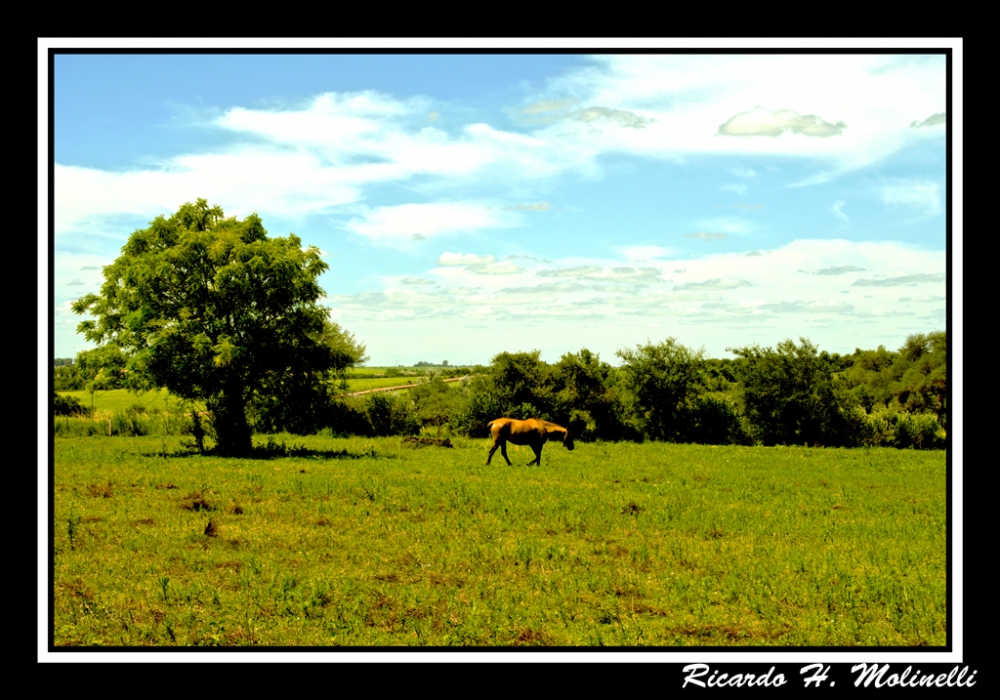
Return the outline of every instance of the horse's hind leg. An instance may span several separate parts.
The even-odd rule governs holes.
[[[489,466],[492,458],[499,446],[502,455],[507,462],[508,466],[511,464],[506,452],[506,441],[497,439],[494,443],[488,454],[486,465]]]

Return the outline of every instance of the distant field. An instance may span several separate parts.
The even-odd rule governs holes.
[[[415,385],[424,380],[420,377],[410,376],[408,377],[388,377],[365,379],[352,379],[348,380],[348,393],[386,387],[411,384]]]
[[[455,448],[406,448],[399,438],[277,437],[302,453],[268,459],[226,459],[189,454],[178,437],[54,439],[54,637],[56,645],[472,646],[943,646],[946,642],[946,468],[944,452],[885,449],[748,448],[661,444],[578,443],[574,452],[549,444],[538,467],[523,466],[533,457],[527,448],[509,447],[514,466],[484,465],[489,441],[454,438]]]
[[[123,389],[114,390],[96,391],[93,396],[93,406],[96,411],[102,411],[121,412],[137,404],[142,406],[148,410],[156,408],[163,410],[181,410],[183,405],[180,399],[172,396],[164,389],[136,394]],[[75,397],[86,407],[91,407],[91,394],[87,391],[59,391],[60,395]]]
[[[95,410],[116,413],[123,411],[135,405],[140,405],[147,409],[183,410],[183,402],[172,396],[164,389],[137,394],[121,389],[113,390],[95,391],[93,398],[93,406]],[[390,377],[378,377],[349,379],[347,393],[362,391],[379,388],[410,384],[415,385],[425,380],[425,374]],[[83,389],[78,391],[59,391],[60,395],[75,397],[86,407],[91,407],[91,394]],[[366,373],[374,375],[385,372],[385,368],[361,368],[372,371]],[[457,386],[457,382],[450,384]]]

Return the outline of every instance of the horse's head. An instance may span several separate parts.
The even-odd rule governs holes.
[[[563,443],[566,448],[571,451],[574,449],[574,443],[570,431],[566,430],[565,436],[563,440]]]

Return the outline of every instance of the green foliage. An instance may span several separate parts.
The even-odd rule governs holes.
[[[717,445],[745,445],[752,444],[752,438],[747,432],[735,405],[729,400],[708,395],[701,395],[692,400],[689,406],[680,414],[683,423],[680,433],[686,442]]]
[[[77,398],[69,396],[62,396],[54,392],[53,407],[54,416],[84,416],[89,414],[89,409],[83,406]]]
[[[926,335],[920,334],[910,336],[905,344],[892,368],[894,379],[890,387],[893,397],[893,403],[908,413],[933,413],[942,424],[946,425],[947,369],[947,340],[945,332],[934,332]]]
[[[646,436],[654,440],[687,442],[692,440],[687,431],[692,422],[691,412],[695,410],[694,401],[704,387],[702,378],[703,350],[693,351],[680,344],[672,337],[661,343],[641,345],[635,350],[625,349],[617,352],[624,362],[622,368],[626,387],[633,393],[639,422]]]
[[[857,444],[872,447],[885,447],[923,449],[944,449],[946,445],[946,436],[945,431],[932,414],[910,414],[880,407],[868,414],[859,406],[855,406],[850,415],[852,432]]]
[[[364,402],[364,411],[367,416],[371,434],[377,436],[402,435],[419,433],[420,424],[412,402],[407,397],[395,396],[388,392],[376,392],[366,396]]]
[[[470,437],[486,437],[489,433],[486,426],[491,421],[499,417],[509,416],[513,408],[506,397],[498,390],[491,375],[481,374],[473,377],[458,390],[462,402],[452,417],[452,425],[461,433]]]
[[[536,418],[555,421],[554,408],[555,401],[552,369],[540,359],[540,351],[511,353],[503,352],[494,357],[489,368],[483,375],[475,376],[461,390],[463,404],[453,416],[453,423],[459,431],[469,436],[485,436],[488,432],[485,425],[498,417],[508,417],[521,419]]]
[[[429,382],[417,385],[409,391],[409,397],[415,404],[416,414],[421,426],[435,428],[439,436],[444,425],[448,424],[454,414],[459,408],[461,401],[460,394],[443,382],[440,376],[433,376]]]
[[[911,335],[899,352],[887,352],[883,346],[874,351],[855,350],[852,366],[843,373],[844,381],[855,401],[870,415],[877,406],[911,414],[933,414],[942,427],[947,424],[947,338],[944,332]]]
[[[766,445],[784,444],[840,446],[852,444],[848,417],[850,404],[844,393],[835,387],[833,374],[840,365],[840,358],[822,353],[806,339],[800,337],[800,346],[789,340],[780,342],[775,349],[755,346],[730,350],[742,359],[735,366],[743,387],[745,413],[754,437]]]
[[[642,436],[626,417],[630,414],[624,392],[617,386],[618,376],[616,370],[594,353],[585,348],[576,353],[566,353],[553,368],[554,406],[556,422],[560,422],[570,429],[573,435],[584,441],[598,439],[609,440],[638,439]]]
[[[251,451],[251,427],[246,411],[253,402],[278,398],[299,399],[306,388],[355,363],[364,351],[332,325],[318,301],[323,293],[316,280],[327,268],[315,247],[303,248],[299,237],[269,238],[256,213],[241,221],[225,217],[222,209],[199,198],[196,204],[185,203],[172,217],[157,217],[147,229],[134,231],[116,261],[103,269],[106,281],[99,294],[86,295],[74,303],[74,312],[94,316],[78,325],[87,340],[119,351],[125,360],[124,383],[131,388],[162,386],[183,399],[204,401],[212,414],[220,454],[245,455]]]

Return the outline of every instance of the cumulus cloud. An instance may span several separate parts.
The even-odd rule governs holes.
[[[749,168],[741,167],[735,167],[730,169],[730,172],[734,175],[738,177],[745,178],[749,178],[756,177],[757,173],[753,170]]]
[[[579,100],[572,98],[562,98],[564,99],[544,100],[539,100],[527,106],[521,110],[521,114],[529,115],[564,111],[579,104]]]
[[[535,203],[520,203],[516,205],[508,206],[502,208],[503,211],[509,211],[513,210],[520,211],[548,211],[552,206],[546,201]]]
[[[724,233],[698,232],[696,233],[684,234],[685,237],[702,240],[722,240],[728,238],[729,234]]]
[[[84,282],[78,279],[75,279],[71,281],[67,283],[66,282],[67,286],[80,286],[84,285]]]
[[[716,290],[720,291],[734,289],[745,286],[751,286],[751,283],[744,279],[726,278],[717,278],[708,280],[701,282],[693,282],[674,286],[674,290]]]
[[[904,302],[929,303],[946,301],[946,297],[942,296],[928,295],[919,295],[908,297],[900,297],[897,301]]]
[[[419,285],[417,286],[434,285],[435,282],[426,279],[413,276],[406,276],[400,279],[400,283],[406,285]]]
[[[482,262],[465,265],[465,271],[481,275],[507,275],[518,274],[524,269],[511,262]]]
[[[945,273],[937,273],[935,274],[914,274],[882,279],[860,279],[854,282],[852,286],[886,287],[908,285],[913,285],[925,283],[943,283],[945,280]]]
[[[541,277],[573,277],[590,280],[606,282],[628,282],[655,281],[659,279],[661,273],[656,268],[646,267],[639,268],[627,267],[619,267],[605,268],[595,265],[585,265],[565,268],[541,270],[536,274]]]
[[[855,307],[849,304],[833,302],[817,301],[784,301],[782,302],[767,304],[762,304],[758,308],[763,311],[767,311],[777,313],[797,313],[842,314],[854,312]]]
[[[564,293],[586,291],[590,288],[575,282],[551,282],[533,286],[510,287],[499,290],[504,293],[519,294],[535,294]]]
[[[845,123],[841,121],[831,123],[814,114],[802,115],[795,111],[786,109],[773,111],[758,106],[753,110],[737,114],[719,127],[718,133],[723,135],[738,136],[779,136],[787,131],[805,136],[816,137],[827,137],[841,134],[846,127]]]
[[[451,266],[477,264],[487,264],[496,262],[496,258],[491,255],[487,255],[481,256],[473,254],[468,254],[445,252],[438,257],[438,264],[444,266]]]
[[[739,194],[744,196],[748,194],[748,186],[744,184],[740,183],[729,183],[724,185],[719,189],[733,191]]]
[[[543,277],[582,277],[587,275],[601,272],[601,267],[594,265],[586,265],[584,266],[577,266],[564,268],[541,270],[537,274]]]
[[[851,265],[846,266],[832,267],[821,269],[809,274],[822,275],[839,275],[851,272],[858,272],[866,270],[864,268]]]
[[[946,124],[946,113],[942,112],[941,113],[937,113],[923,120],[915,120],[910,125],[911,128],[918,128]]]
[[[569,118],[586,123],[590,123],[601,120],[609,121],[626,128],[642,129],[656,121],[655,119],[645,118],[635,113],[624,110],[601,107],[591,107],[570,113]]]
[[[597,122],[609,122],[625,128],[642,129],[656,122],[656,119],[644,117],[632,111],[601,106],[594,106],[578,109],[570,109],[579,104],[579,100],[572,98],[550,100],[540,100],[525,107],[520,112],[528,122],[539,124],[550,124],[560,121],[573,121],[589,124]]]

